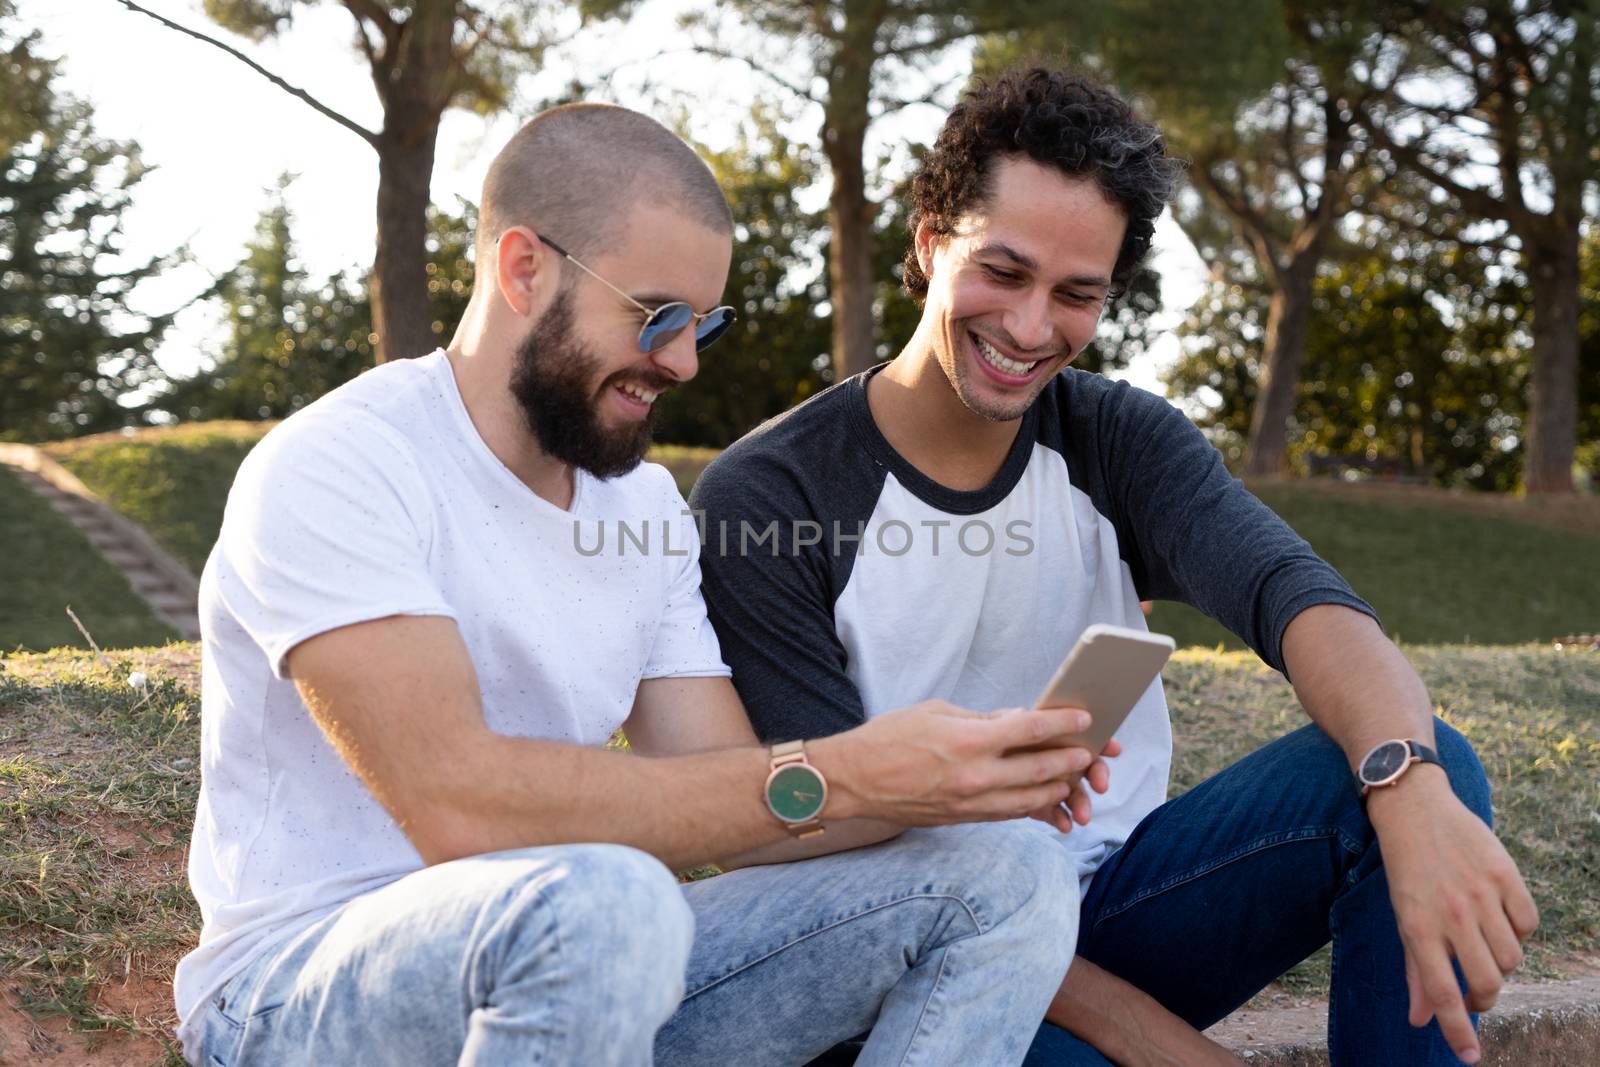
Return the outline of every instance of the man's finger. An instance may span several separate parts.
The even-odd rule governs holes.
[[[1085,779],[1090,787],[1097,793],[1104,794],[1109,787],[1110,777],[1110,771],[1108,765],[1102,760],[1096,760],[1085,774]]]
[[[975,765],[971,773],[979,791],[1036,785],[1051,782],[1064,782],[1084,772],[1093,758],[1085,748],[1043,748],[1036,751],[1018,752],[982,760]]]
[[[1068,788],[1064,782],[1054,781],[1041,785],[995,790],[974,798],[963,806],[963,813],[971,821],[987,821],[997,819],[1022,817],[1030,812],[1048,807],[1058,807],[1066,798]]]
[[[1503,911],[1500,915],[1491,917],[1484,925],[1483,934],[1494,960],[1502,975],[1509,976],[1521,963],[1523,955],[1519,939],[1507,915]]]
[[[1403,952],[1406,979],[1409,997],[1408,1018],[1409,1024],[1414,1027],[1424,1026],[1432,1017],[1431,1011],[1427,1008],[1412,952],[1408,944],[1403,944]]]
[[[1055,804],[1039,809],[1029,813],[1029,817],[1045,823],[1063,833],[1069,833],[1073,825],[1070,813],[1059,804]]]
[[[1024,709],[991,717],[980,723],[974,723],[973,728],[983,730],[986,745],[996,750],[1004,750],[1048,745],[1087,729],[1091,721],[1086,711],[1072,708],[1046,708],[1042,709]]]
[[[1463,1062],[1474,1064],[1480,1059],[1477,1037],[1463,1000],[1457,978],[1442,944],[1435,943],[1427,946],[1418,946],[1416,965],[1427,1010],[1437,1021],[1447,1043]]]
[[[1101,755],[1107,757],[1115,757],[1121,755],[1122,751],[1122,746],[1119,740],[1112,738],[1102,751]]]
[[[1468,989],[1466,1004],[1471,1011],[1483,1012],[1492,1008],[1499,995],[1503,982],[1503,974],[1481,932],[1474,927],[1456,940],[1452,947]]]
[[[1504,899],[1504,910],[1518,939],[1525,940],[1536,930],[1539,924],[1539,916],[1538,909],[1520,874],[1512,873],[1513,884],[1508,887]]]
[[[1072,791],[1066,802],[1067,807],[1071,814],[1071,820],[1079,825],[1087,825],[1090,821],[1092,814],[1092,802],[1081,781],[1073,785]]]

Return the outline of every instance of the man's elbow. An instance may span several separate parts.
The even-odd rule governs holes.
[[[399,820],[400,827],[427,867],[434,865],[502,850],[512,846],[507,842],[497,841],[482,817],[473,819],[460,812],[435,810]]]

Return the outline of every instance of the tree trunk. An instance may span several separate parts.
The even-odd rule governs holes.
[[[864,140],[870,120],[870,100],[876,36],[886,14],[881,0],[855,0],[844,5],[845,25],[828,73],[829,95],[825,108],[822,136],[833,179],[828,210],[831,235],[829,266],[833,360],[836,381],[866,370],[877,361],[874,315],[875,281],[873,274],[873,206],[867,201],[865,189]]]
[[[1262,371],[1254,404],[1244,463],[1245,476],[1279,476],[1287,473],[1287,425],[1294,412],[1310,320],[1313,282],[1320,255],[1299,256],[1275,275],[1277,283],[1271,301],[1262,360]]]
[[[438,347],[440,339],[433,331],[426,276],[426,218],[438,127],[438,115],[407,122],[387,113],[384,131],[378,140],[379,172],[376,252],[371,287],[373,323],[378,336],[376,362],[423,356]]]
[[[1532,371],[1525,439],[1524,487],[1528,493],[1574,493],[1572,474],[1576,437],[1579,336],[1579,234],[1577,224],[1559,225],[1556,232],[1524,236],[1522,242],[1533,295],[1533,338]]]

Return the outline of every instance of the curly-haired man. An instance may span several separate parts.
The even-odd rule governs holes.
[[[1144,627],[1141,599],[1185,601],[1222,622],[1292,680],[1311,721],[1174,800],[1166,800],[1172,738],[1161,685],[1149,689],[1118,735],[1122,751],[1089,820],[1087,797],[1075,796],[1054,831],[1042,820],[1040,847],[1063,847],[1074,857],[1080,884],[1063,886],[1062,905],[1081,907],[1077,956],[1030,1053],[1030,1065],[1234,1062],[1200,1033],[1332,937],[1334,957],[1329,1046],[1334,1064],[1441,1064],[1480,1057],[1470,1011],[1488,1008],[1538,919],[1522,878],[1491,830],[1487,781],[1467,741],[1432,715],[1427,691],[1362,599],[1293,532],[1231,476],[1197,429],[1164,399],[1067,366],[1092,339],[1105,304],[1139,267],[1177,175],[1159,135],[1112,93],[1083,77],[1039,69],[1007,73],[954,108],[915,181],[905,285],[924,308],[916,333],[894,361],[841,383],[745,437],[709,467],[691,499],[704,513],[703,587],[722,648],[758,733],[768,740],[825,737],[910,701],[937,696],[978,708],[1030,702],[1089,623]],[[752,551],[743,534],[776,521],[775,540]]]

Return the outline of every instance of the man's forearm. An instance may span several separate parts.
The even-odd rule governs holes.
[[[1282,654],[1297,695],[1313,721],[1342,748],[1352,769],[1375,744],[1395,738],[1408,738],[1434,745],[1432,706],[1424,685],[1406,658],[1369,616],[1341,605],[1317,605],[1298,614],[1284,633]]]
[[[1201,1067],[1237,1063],[1238,1059],[1139,989],[1081,957],[1075,958],[1061,987],[1046,1014],[1046,1020],[1083,1039],[1120,1067]]]
[[[855,818],[857,802],[840,775],[832,776],[828,812],[844,832],[796,843],[763,803],[761,788],[770,767],[766,748],[735,748],[673,757],[645,757],[536,740],[489,735],[479,739],[474,751],[449,758],[462,772],[440,776],[425,824],[406,827],[429,862],[520,847],[593,842],[624,844],[649,852],[676,870],[721,860],[741,865],[787,861],[884,840],[898,830],[888,824]],[[829,768],[827,740],[810,745],[813,762],[826,773]]]

